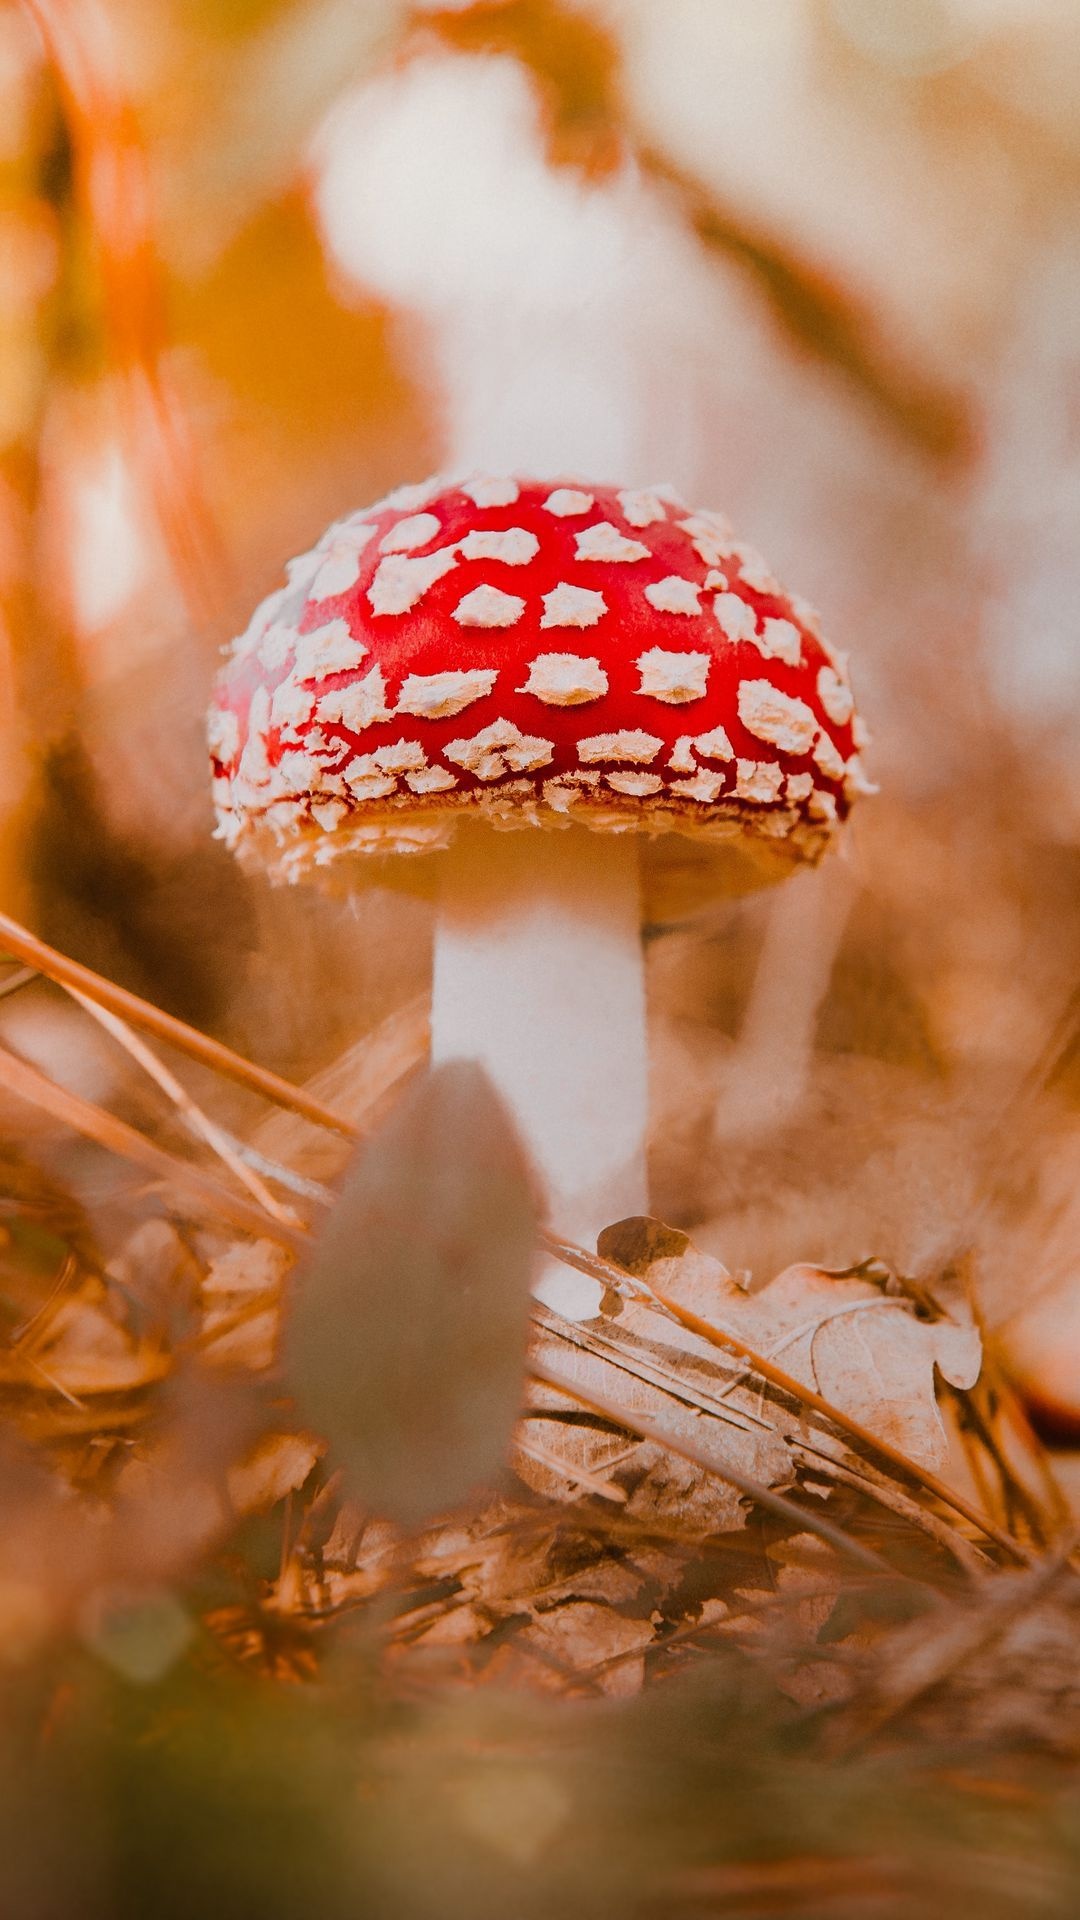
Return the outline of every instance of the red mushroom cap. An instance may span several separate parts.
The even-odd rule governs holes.
[[[723,517],[689,510],[669,488],[618,491],[584,483],[477,478],[407,488],[331,527],[314,550],[289,564],[289,586],[262,603],[220,674],[209,724],[220,837],[284,878],[351,854],[429,853],[448,844],[459,821],[472,817],[503,826],[567,825],[690,837],[700,851],[752,853],[753,885],[823,851],[865,782],[857,749],[864,743],[842,659],[820,638],[811,609],[784,593],[755,552],[737,542]]]

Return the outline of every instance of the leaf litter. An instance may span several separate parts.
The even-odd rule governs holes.
[[[780,1700],[820,1721],[823,1752],[960,1746],[985,1772],[1032,1748],[1061,1760],[1080,1751],[1074,1551],[1032,1470],[1022,1499],[1003,1383],[979,1369],[979,1335],[958,1264],[913,1286],[871,1261],[839,1273],[799,1263],[755,1289],[661,1222],[618,1222],[589,1250],[560,1253],[608,1284],[602,1310],[591,1323],[568,1323],[528,1299],[528,1273],[538,1232],[529,1184],[484,1089],[419,1080],[359,1153],[311,1254],[298,1253],[269,1214],[193,1203],[198,1183],[154,1160],[155,1191],[133,1178],[116,1188],[101,1244],[66,1194],[11,1166],[7,1263],[17,1301],[0,1367],[0,1411],[44,1465],[45,1479],[10,1471],[0,1561],[0,1631],[40,1651],[69,1619],[109,1621],[108,1636],[80,1627],[87,1649],[119,1673],[206,1661],[294,1685],[332,1671],[357,1631],[378,1650],[383,1682],[404,1699],[593,1697],[623,1706],[737,1658]],[[348,1123],[310,1154],[293,1108],[271,1141],[303,1177],[338,1181]],[[373,1053],[373,1109],[412,1071],[422,1023],[413,1012]],[[277,1541],[261,1568],[228,1548],[238,1529],[274,1525]],[[938,1472],[997,1528],[982,1528],[933,1494]],[[1034,1565],[1009,1573],[1003,1539]],[[1057,1560],[1038,1557],[1057,1530]],[[887,1867],[861,1863],[868,1885]]]

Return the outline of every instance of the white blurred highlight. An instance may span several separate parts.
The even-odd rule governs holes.
[[[119,616],[150,575],[150,558],[130,467],[117,443],[106,444],[86,464],[74,486],[72,499],[71,594],[77,624],[82,631],[91,633],[105,628]]]
[[[602,186],[585,187],[573,171],[548,166],[537,102],[523,69],[509,58],[424,57],[357,90],[333,111],[315,142],[316,204],[327,249],[345,276],[418,313],[431,328],[450,459],[457,465],[618,476],[627,482],[672,477],[693,464],[697,442],[694,358],[683,339],[698,269],[690,243],[643,201],[643,189],[631,169]]]

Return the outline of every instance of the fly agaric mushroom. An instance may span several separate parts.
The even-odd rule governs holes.
[[[864,741],[842,659],[821,638],[810,608],[789,596],[720,516],[690,510],[670,488],[616,491],[588,484],[480,477],[407,488],[331,527],[314,550],[289,564],[289,585],[261,605],[221,671],[209,727],[220,837],[244,859],[287,881],[326,868],[338,882],[437,886],[432,1025],[434,1057],[479,1059],[506,1099],[547,1188],[553,1225],[583,1239],[624,1215],[644,1212],[647,1083],[641,913],[668,914],[777,879],[822,855],[865,783],[858,752]]]

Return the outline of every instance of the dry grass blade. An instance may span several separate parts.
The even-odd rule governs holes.
[[[961,1442],[981,1499],[987,1507],[996,1507],[1006,1526],[1014,1513],[1022,1520],[1040,1546],[1048,1546],[1059,1531],[1063,1517],[1061,1500],[1047,1511],[1017,1473],[1000,1441],[993,1409],[985,1404],[988,1398],[986,1380],[981,1378],[974,1389],[957,1397],[956,1402]],[[987,1467],[996,1475],[996,1484],[987,1484]],[[996,1381],[992,1389],[993,1399],[998,1397]]]
[[[741,1493],[804,1531],[811,1532],[865,1569],[894,1578],[902,1577],[880,1556],[846,1535],[843,1530],[741,1471],[732,1464],[718,1466],[716,1457],[691,1446],[684,1438],[674,1439],[663,1427],[635,1411],[630,1413],[608,1395],[582,1389],[576,1382],[541,1360],[529,1359],[530,1375],[613,1423],[678,1454],[706,1472],[725,1479]]]
[[[430,1045],[430,994],[422,993],[392,1012],[382,1022],[347,1048],[343,1054],[306,1084],[306,1095],[319,1101],[338,1133],[355,1138],[373,1117],[388,1094],[403,1083],[427,1056]],[[261,1120],[251,1137],[259,1150],[286,1162],[307,1157],[308,1142],[290,1112],[274,1111]]]
[[[567,1264],[601,1282],[607,1288],[652,1308],[719,1350],[740,1355],[758,1373],[784,1393],[818,1412],[860,1445],[870,1449],[907,1477],[920,1483],[924,1489],[966,1519],[1019,1563],[1028,1564],[1033,1557],[1027,1548],[998,1526],[946,1483],[806,1385],[773,1364],[736,1337],[721,1330],[600,1255],[594,1255],[545,1231],[540,1237],[546,1250]]]
[[[987,1377],[996,1398],[1004,1428],[1015,1437],[1041,1491],[1044,1511],[1049,1516],[1052,1538],[1071,1523],[1072,1512],[1067,1495],[1055,1472],[1052,1457],[1043,1446],[1032,1424],[1021,1396],[991,1347]]]
[[[302,1224],[296,1214],[277,1200],[257,1171],[249,1167],[233,1147],[228,1137],[209,1117],[170,1071],[126,1023],[76,989],[68,988],[72,996],[124,1049],[174,1103],[194,1131],[204,1139],[238,1180],[274,1220],[287,1227],[297,1227]]]
[[[138,1028],[147,1031],[210,1068],[321,1127],[351,1138],[356,1131],[352,1125],[317,1099],[271,1071],[258,1066],[212,1038],[52,948],[7,915],[0,913],[0,943],[4,950],[66,988],[74,990]]]
[[[277,1237],[293,1248],[303,1243],[301,1234],[267,1218],[265,1212],[235,1195],[214,1177],[159,1148],[130,1126],[60,1086],[7,1050],[0,1047],[0,1085],[17,1098],[50,1115],[54,1120],[141,1167],[170,1189],[182,1195],[202,1213],[207,1212],[248,1234]]]
[[[794,1456],[817,1474],[845,1485],[905,1520],[945,1550],[969,1576],[990,1573],[992,1565],[985,1554],[939,1516],[922,1506],[883,1476],[865,1470],[857,1472],[835,1460],[805,1447],[793,1445]]]
[[[845,1753],[864,1742],[977,1655],[985,1652],[1003,1637],[1015,1623],[1048,1596],[1062,1578],[1073,1571],[1070,1562],[1079,1537],[1074,1529],[1053,1554],[1020,1576],[1014,1576],[1004,1593],[996,1592],[991,1584],[978,1605],[955,1609],[952,1618],[939,1621],[934,1632],[923,1635],[891,1673],[887,1669],[881,1681],[885,1693],[867,1723],[864,1719],[842,1748]]]
[[[624,1489],[585,1470],[554,1450],[533,1441],[518,1437],[514,1443],[515,1450],[584,1491],[617,1505],[625,1505],[627,1497]]]
[[[36,968],[23,967],[15,970],[0,982],[0,999],[4,999],[20,991],[24,987],[40,977]]]
[[[248,1141],[219,1127],[218,1130],[231,1147],[237,1158],[265,1179],[324,1210],[333,1204],[334,1194],[330,1187],[323,1182],[308,1177],[292,1167],[261,1152]]]

